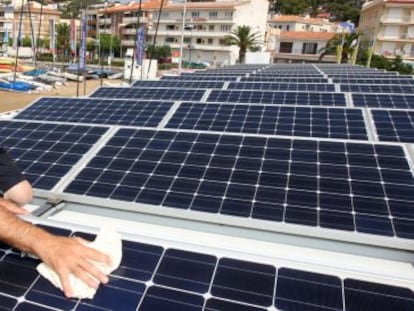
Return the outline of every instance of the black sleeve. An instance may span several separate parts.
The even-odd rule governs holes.
[[[0,147],[0,191],[2,194],[20,182],[26,179],[21,172],[17,167],[14,161],[4,149]]]

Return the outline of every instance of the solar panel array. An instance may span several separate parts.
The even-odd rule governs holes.
[[[397,242],[414,240],[414,180],[408,143],[413,143],[412,99],[410,94],[392,94],[412,87],[407,77],[359,67],[328,65],[307,65],[241,66],[204,71],[175,77],[165,77],[159,81],[140,81],[129,87],[102,87],[89,98],[77,99],[43,98],[18,114],[13,121],[1,121],[0,141],[6,146],[37,189],[52,190],[64,179],[64,184],[54,191],[76,202],[85,202],[120,208],[125,204],[131,209],[170,216],[172,211],[180,218],[202,221],[208,215],[216,215],[219,224],[230,225],[241,221],[254,230],[261,230],[261,224],[271,231],[282,232],[287,226],[294,234],[317,236],[368,244],[371,237],[390,248]],[[31,259],[20,259],[6,251],[0,262],[0,269],[9,272],[0,278],[0,308],[20,310],[47,310],[51,308],[78,310],[207,310],[211,311],[250,310],[413,310],[414,295],[411,289],[279,266],[175,248],[125,241],[124,259],[120,269],[114,272],[109,286],[101,287],[93,301],[67,300],[38,276]],[[357,82],[367,76],[376,83]],[[382,94],[373,94],[379,84]]]
[[[113,125],[122,125],[141,126],[156,127],[170,109],[174,102],[159,101],[103,99],[79,98],[67,98],[45,97],[39,100],[20,113],[15,119],[39,120],[46,121],[56,121]]]
[[[66,299],[54,286],[37,274],[36,267],[38,261],[28,257],[23,258],[12,253],[1,251],[0,267],[2,274],[0,281],[0,309],[7,310],[47,311],[51,310],[98,311],[104,310],[145,311],[179,310],[188,311],[265,311],[271,308],[279,310],[319,310],[410,311],[414,306],[414,294],[409,288],[385,285],[352,278],[342,278],[335,275],[318,273],[227,257],[219,258],[213,254],[196,252],[175,248],[166,248],[161,245],[147,244],[123,240],[123,257],[119,268],[112,273],[110,283],[99,288],[94,298],[90,300]],[[93,239],[94,235],[82,232],[72,232],[63,229],[42,226],[47,230],[63,236],[75,234],[86,239]]]
[[[222,104],[216,104],[188,103],[186,102],[181,104],[179,108],[170,120],[166,127],[171,128],[211,131],[246,133],[274,135],[336,138],[347,139],[357,139],[366,140],[368,139],[365,127],[362,111],[358,109],[314,107],[292,106],[260,105]]]
[[[52,123],[18,122],[4,121],[0,121],[0,144],[6,147],[13,158],[17,160],[19,168],[21,169],[35,188],[50,190],[58,183],[81,158],[101,137],[108,129],[104,127],[95,127],[75,125],[63,125]]]

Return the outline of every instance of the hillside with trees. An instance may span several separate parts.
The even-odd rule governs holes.
[[[347,21],[349,20],[357,24],[358,22],[360,11],[363,1],[361,0],[329,0],[331,1],[323,0],[272,0],[270,7],[272,12],[288,15],[303,15],[308,14],[314,17],[321,13],[330,13],[332,21]]]

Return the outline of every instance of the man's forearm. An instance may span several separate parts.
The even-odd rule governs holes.
[[[0,240],[25,252],[33,253],[37,254],[39,247],[39,243],[49,235],[48,233],[23,220],[19,218],[15,215],[4,208],[0,207],[0,221],[2,225],[0,227]],[[0,205],[9,204],[3,200]]]

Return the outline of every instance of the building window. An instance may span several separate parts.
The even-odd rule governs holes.
[[[175,25],[166,25],[166,30],[175,30]]]
[[[169,12],[162,12],[161,14],[161,18],[169,18]]]
[[[218,16],[218,12],[216,11],[213,11],[209,12],[209,18],[212,19],[216,19]]]
[[[192,19],[193,18],[199,18],[200,16],[200,12],[198,11],[195,11],[191,12]]]
[[[220,27],[220,31],[223,32],[230,32],[231,30],[231,25],[221,25]]]
[[[213,45],[213,39],[209,38],[207,42],[208,44],[209,45]]]
[[[225,15],[226,18],[232,18],[233,16],[233,12],[231,11],[225,11],[224,15]]]
[[[225,39],[219,39],[219,45],[227,45],[227,43]]]
[[[196,41],[197,44],[204,44],[205,43],[204,39],[200,38],[197,38]]]
[[[290,25],[287,25],[286,28],[287,31],[291,30],[290,29]]]
[[[317,54],[317,43],[304,43],[303,46],[302,50],[302,54]]]
[[[279,52],[282,53],[292,53],[292,51],[293,43],[291,42],[282,42],[281,41],[280,46]]]
[[[214,32],[215,28],[214,25],[209,25],[209,30],[210,32]]]
[[[168,43],[174,43],[175,41],[176,40],[172,37],[167,37],[166,39],[165,37],[165,42]]]

